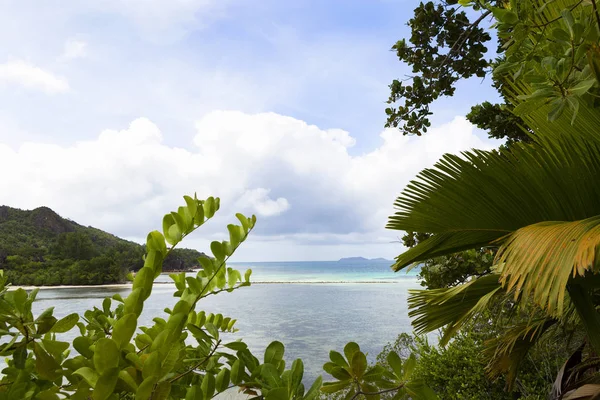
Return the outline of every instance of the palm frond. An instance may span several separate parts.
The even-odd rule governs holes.
[[[496,263],[504,264],[501,281],[509,291],[515,288],[515,297],[531,295],[536,303],[553,315],[560,316],[563,312],[566,288],[569,279],[579,276],[584,276],[587,271],[598,272],[599,266],[596,261],[596,250],[600,243],[600,215],[583,220],[570,222],[541,222],[517,230],[505,239],[496,256]]]
[[[419,243],[419,245],[409,249],[407,251],[396,257],[396,262],[392,267],[396,272],[408,265],[436,257],[454,253],[460,251],[482,246],[487,245],[498,237],[498,232],[465,231],[455,232],[450,232],[442,233],[431,237]],[[500,232],[500,234],[506,234],[506,232]]]
[[[391,229],[433,233],[432,237],[397,258],[395,269],[401,269],[416,261],[454,252],[458,249],[473,248],[493,243],[518,229],[544,221],[577,221],[600,215],[600,185],[591,184],[600,176],[600,134],[593,139],[575,133],[562,135],[551,135],[538,143],[530,144],[515,144],[510,150],[492,151],[475,150],[463,153],[462,157],[446,154],[433,168],[422,171],[415,180],[408,185],[394,204],[398,210],[389,220],[387,228]]]
[[[501,289],[498,275],[491,274],[452,288],[428,290],[410,290],[408,300],[410,317],[416,317],[412,322],[417,334],[429,332],[446,326],[444,334],[440,342],[443,345],[467,322],[475,315],[485,309],[493,298]]]
[[[521,363],[525,358],[528,352],[549,328],[558,322],[550,318],[537,318],[516,325],[506,331],[501,337],[487,342],[485,351],[490,361],[487,367],[487,372],[493,377],[505,374],[508,386],[512,386],[516,378]]]

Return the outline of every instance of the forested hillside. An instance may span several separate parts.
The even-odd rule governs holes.
[[[96,228],[82,226],[73,221],[63,218],[48,207],[40,207],[30,211],[13,208],[6,206],[0,206],[0,267],[8,277],[9,281],[16,285],[81,285],[102,284],[123,282],[128,272],[140,269],[143,265],[144,246],[120,238]],[[187,249],[177,249],[165,260],[164,271],[188,270],[197,265],[197,259],[203,254],[195,250]]]

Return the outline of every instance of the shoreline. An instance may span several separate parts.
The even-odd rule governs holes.
[[[300,284],[305,285],[316,284],[320,285],[325,284],[399,284],[404,281],[392,280],[390,281],[261,281],[251,282],[251,285],[289,284]],[[68,285],[46,286],[35,286],[19,285],[9,286],[7,290],[16,290],[20,288],[27,290],[31,290],[38,289],[42,290],[57,289],[69,289],[104,288],[130,288],[133,283],[118,283],[116,284],[92,285]],[[173,282],[154,282],[155,285],[166,286],[166,285],[175,286]]]

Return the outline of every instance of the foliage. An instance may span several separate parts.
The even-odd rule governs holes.
[[[428,118],[431,114],[429,107],[432,102],[441,96],[450,96],[454,94],[455,84],[458,80],[473,76],[484,77],[490,63],[483,58],[487,51],[485,43],[491,40],[491,35],[478,26],[485,17],[490,15],[490,11],[483,10],[483,14],[471,23],[465,11],[459,10],[455,1],[448,1],[437,4],[431,1],[419,5],[415,10],[413,18],[407,22],[412,31],[408,44],[405,38],[397,42],[392,48],[400,60],[409,64],[415,75],[408,78],[408,84],[400,80],[394,80],[390,86],[391,93],[387,103],[392,105],[385,110],[388,117],[387,126],[401,127],[405,133],[420,135],[431,125]],[[401,100],[401,105],[394,105]]]
[[[124,299],[118,294],[104,300],[101,308],[96,307],[79,315],[75,313],[58,320],[52,307],[34,317],[32,309],[38,290],[28,293],[22,288],[9,292],[4,274],[0,273],[0,354],[7,357],[7,367],[3,369],[0,381],[0,399],[57,399],[64,398],[101,400],[122,398],[151,399],[194,399],[207,400],[236,385],[243,393],[270,400],[313,400],[318,394],[323,380],[319,377],[306,391],[303,382],[303,363],[297,359],[286,369],[283,344],[275,341],[266,348],[262,363],[241,340],[230,340],[229,335],[236,332],[234,319],[218,314],[196,311],[196,306],[204,298],[250,285],[251,270],[242,273],[227,266],[227,262],[254,227],[257,218],[236,214],[241,225],[228,224],[229,240],[211,242],[212,257],[204,256],[198,260],[202,267],[194,278],[182,273],[171,275],[176,287],[174,295],[178,300],[172,309],[165,309],[165,318],[156,315],[150,327],[138,327],[138,320],[152,291],[154,280],[162,271],[164,260],[182,240],[213,217],[219,208],[219,199],[210,197],[203,201],[185,195],[185,205],[164,216],[162,233],[155,231],[148,233],[143,267],[134,275],[131,293]],[[346,359],[338,353],[331,352],[332,361],[336,363],[329,371],[343,379],[323,385],[323,391],[333,392],[346,385],[358,385],[356,395],[365,394],[370,400],[379,398],[378,391],[406,393],[416,400],[436,398],[424,384],[410,379],[412,364],[399,362],[399,356],[390,356],[392,369],[366,369],[366,357],[355,342],[345,346]],[[61,340],[61,334],[76,329],[80,332],[71,343]]]
[[[417,332],[424,332],[445,327],[445,343],[469,321],[497,304],[505,304],[510,312],[503,317],[504,328],[497,340],[491,341],[487,350],[489,374],[505,373],[509,386],[517,379],[520,366],[542,341],[554,342],[568,326],[580,341],[563,357],[564,365],[556,379],[552,398],[591,398],[599,393],[600,315],[597,310],[600,303],[600,263],[597,250],[600,239],[600,194],[594,184],[600,170],[600,139],[597,134],[600,116],[597,108],[600,22],[596,1],[555,1],[542,3],[531,1],[510,1],[500,7],[487,7],[497,20],[496,26],[505,55],[495,66],[495,76],[515,114],[525,122],[530,143],[514,143],[497,151],[471,151],[459,156],[446,155],[431,169],[424,170],[405,190],[396,203],[399,210],[390,220],[389,227],[428,236],[397,258],[396,270],[411,264],[471,249],[498,248],[493,267],[482,277],[468,280],[456,287],[413,292],[409,301]]]
[[[433,346],[426,337],[414,337],[405,333],[398,336],[394,343],[389,343],[377,357],[378,364],[385,365],[387,355],[391,350],[401,354],[414,354],[418,360],[414,373],[415,377],[424,381],[437,393],[440,398],[451,400],[468,399],[479,399],[483,396],[491,400],[517,399],[526,400],[540,400],[548,398],[544,393],[550,392],[551,381],[560,367],[560,356],[564,356],[562,349],[556,346],[549,346],[545,343],[537,349],[521,368],[520,377],[513,391],[506,391],[506,381],[502,378],[492,379],[486,375],[485,340],[495,333],[489,328],[481,329],[484,325],[480,323],[477,329],[472,326],[462,331],[450,342],[445,346]]]
[[[495,68],[494,73],[501,76],[507,74],[512,81],[520,79],[534,90],[529,93],[520,95],[514,113],[518,116],[526,115],[533,109],[545,104],[550,104],[547,116],[550,121],[558,119],[566,109],[570,110],[572,121],[576,118],[581,102],[592,103],[599,93],[600,62],[598,42],[600,38],[600,19],[595,1],[557,1],[549,6],[540,6],[537,2],[511,0],[509,9],[490,7],[498,21],[497,26],[498,36],[505,41],[505,53],[506,59]]]
[[[41,207],[31,211],[25,211],[3,206],[0,209],[0,268],[4,269],[8,282],[19,285],[51,286],[56,285],[81,285],[102,284],[123,282],[130,271],[138,271],[143,265],[141,258],[144,253],[144,247],[132,242],[124,240],[95,228],[82,226],[61,217],[47,207]],[[174,249],[167,257],[163,267],[165,271],[181,271],[188,270],[198,265],[197,260],[201,253],[190,249]]]
[[[339,392],[343,392],[346,399],[353,399],[361,395],[370,400],[379,400],[382,395],[393,394],[395,399],[438,399],[437,395],[427,386],[423,380],[416,379],[413,373],[417,363],[416,357],[412,354],[403,361],[395,350],[387,353],[385,367],[379,364],[368,367],[366,355],[360,351],[360,347],[355,342],[350,342],[343,349],[344,354],[334,351],[330,352],[330,361],[323,365],[323,369],[338,381],[324,383],[321,391],[328,394]]]

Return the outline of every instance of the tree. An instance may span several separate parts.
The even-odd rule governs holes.
[[[472,1],[471,16],[462,7],[462,3],[455,0],[421,2],[414,12],[414,17],[407,22],[411,30],[411,38],[399,40],[392,48],[401,62],[408,64],[412,69],[413,74],[402,79],[396,79],[390,85],[390,95],[387,102],[391,105],[386,109],[387,119],[386,127],[399,127],[406,134],[422,135],[430,126],[431,104],[440,97],[454,95],[457,83],[461,80],[473,77],[485,78],[490,75],[495,66],[502,63],[504,50],[502,45],[505,41],[501,38],[496,53],[498,60],[484,58],[491,52],[488,46],[492,38],[487,26],[495,10],[504,10],[505,1]],[[507,94],[501,81],[492,76],[493,85],[505,100],[500,105],[487,102],[473,106],[471,111],[467,116],[468,120],[480,128],[488,131],[490,138],[505,139],[508,146],[516,141],[528,141],[526,122],[512,112],[513,106],[507,99]]]

